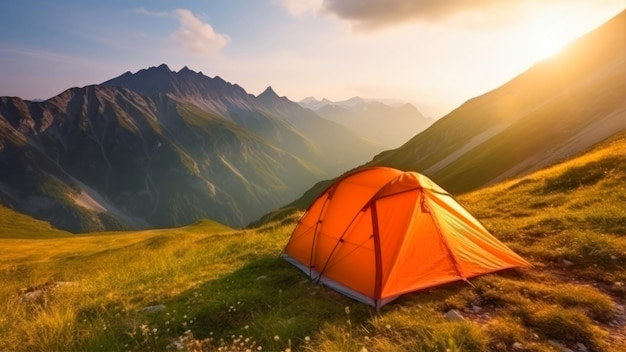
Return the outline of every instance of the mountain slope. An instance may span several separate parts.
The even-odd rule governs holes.
[[[0,133],[4,147],[0,152],[0,163],[5,171],[0,176],[0,200],[20,211],[50,221],[57,227],[78,231],[182,225],[206,216],[240,226],[263,213],[263,209],[271,209],[293,197],[293,190],[303,188],[323,173],[231,121],[212,115],[192,104],[165,96],[147,98],[125,89],[97,86],[69,90],[56,97],[41,103],[27,102],[17,98],[0,98]]]
[[[383,150],[382,146],[363,139],[353,131],[339,124],[327,120],[289,100],[285,97],[279,97],[270,86],[258,96],[253,96],[237,85],[230,84],[219,77],[211,78],[191,70],[185,67],[178,72],[173,72],[165,65],[139,71],[134,74],[126,73],[101,84],[106,86],[127,88],[148,97],[166,95],[192,104],[211,114],[230,120],[281,148],[304,160],[311,162],[321,170],[331,175],[344,171],[348,167],[365,162],[373,155]],[[327,157],[331,152],[333,156],[332,160]]]
[[[243,226],[270,210],[295,198],[311,184],[364,162],[381,149],[379,145],[367,141],[345,127],[327,120],[270,90],[256,97],[237,85],[184,68],[174,73],[165,64],[133,73],[128,72],[103,84],[71,89],[43,102],[27,101],[14,97],[0,97],[0,167],[8,172],[0,173],[0,202],[26,214],[50,221],[55,226],[76,232],[174,226],[191,223],[201,218],[210,218],[234,226]]]
[[[0,238],[26,238],[37,239],[63,237],[71,236],[70,233],[54,228],[49,223],[35,219],[27,215],[22,214],[18,212],[0,205]]]
[[[424,173],[453,193],[465,192],[510,177],[527,173],[577,153],[617,132],[626,130],[626,12],[622,12],[604,25],[573,43],[554,58],[544,60],[501,87],[467,102],[397,149],[381,153],[368,165],[385,165]]]

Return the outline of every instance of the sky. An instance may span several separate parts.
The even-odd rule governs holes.
[[[0,18],[0,96],[18,96],[25,99],[47,99],[69,88],[101,83],[116,76],[165,63],[175,72],[184,67],[240,85],[249,93],[258,95],[269,85],[280,95],[298,101],[310,96],[338,101],[356,96],[381,99],[396,99],[413,103],[426,115],[438,118],[470,99],[498,87],[539,61],[553,55],[566,44],[599,26],[626,8],[624,0],[267,0],[54,0],[4,0]]]

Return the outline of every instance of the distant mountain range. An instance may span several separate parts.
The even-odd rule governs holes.
[[[388,148],[395,148],[401,145],[420,132],[424,130],[433,123],[434,119],[424,117],[418,109],[411,104],[398,101],[367,99],[356,97],[343,101],[335,102],[325,99],[320,100],[310,97],[299,102],[300,105],[314,111],[320,116],[343,125],[355,131],[359,134]]]
[[[131,228],[161,227],[187,224],[202,218],[210,218],[234,226],[242,226],[299,195],[314,182],[339,173],[364,162],[384,147],[365,139],[344,126],[325,119],[268,89],[258,96],[251,95],[238,85],[229,83],[218,77],[211,78],[186,68],[174,73],[165,64],[133,73],[129,72],[101,84],[71,89],[43,102],[26,101],[16,97],[0,97],[0,203],[24,213],[50,221],[55,227],[78,232]]]
[[[597,29],[571,44],[555,57],[541,61],[503,86],[468,101],[398,148],[381,153],[364,166],[387,166],[424,173],[452,194],[463,193],[510,178],[524,175],[580,153],[596,144],[620,134],[626,134],[626,10]],[[305,208],[332,181],[328,180],[317,184],[301,197],[274,214],[293,208]]]

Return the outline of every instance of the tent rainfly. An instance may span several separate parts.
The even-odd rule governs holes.
[[[300,269],[314,281],[324,284],[345,295],[378,308],[403,294],[504,269],[531,265],[494,237],[448,193],[428,178],[415,172],[407,172],[385,167],[372,167],[355,171],[340,178],[317,197],[298,222],[282,254],[285,259]]]

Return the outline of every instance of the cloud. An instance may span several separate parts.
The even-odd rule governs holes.
[[[560,3],[566,5],[583,1],[581,0],[464,0],[324,0],[322,11],[353,23],[354,29],[369,31],[384,28],[411,21],[434,22],[452,21],[467,27],[486,27],[511,23],[520,19],[532,5],[540,5]]]
[[[280,0],[280,2],[287,10],[292,16],[297,17],[302,17],[308,14],[312,14],[316,13],[321,9],[323,0]]]
[[[143,7],[138,7],[140,8],[135,8],[128,10],[130,11],[139,14],[148,16],[161,17],[165,17],[170,16],[170,12],[164,12],[152,11],[147,9]]]
[[[175,9],[172,14],[180,21],[180,27],[170,36],[175,40],[179,42],[186,51],[198,54],[212,56],[217,54],[231,40],[228,35],[217,33],[209,23],[204,22],[193,14],[190,10],[184,9]]]

